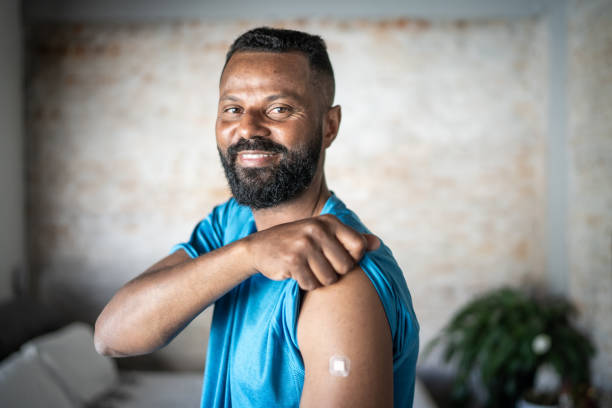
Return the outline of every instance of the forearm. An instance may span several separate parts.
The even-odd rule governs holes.
[[[194,259],[187,259],[175,265],[155,265],[120,289],[106,306],[96,321],[95,330],[95,338],[96,348],[100,353],[117,357],[149,353],[165,345],[187,324],[204,309],[255,272],[248,263],[247,247],[245,241],[239,241]]]
[[[96,321],[95,336],[96,349],[102,354],[121,356],[144,354],[151,352],[165,345],[200,312],[224,294],[256,272],[274,280],[295,279],[303,290],[309,290],[332,284],[342,275],[346,274],[359,260],[365,250],[377,248],[379,241],[374,236],[362,235],[344,225],[335,217],[326,215],[284,224],[256,233],[192,260],[183,252],[168,256],[119,290],[104,309]]]

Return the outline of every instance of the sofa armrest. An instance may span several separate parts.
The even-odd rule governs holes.
[[[24,345],[22,349],[26,352],[39,355],[41,361],[45,367],[68,394],[74,405],[83,406],[116,385],[118,381],[118,373],[113,359],[99,355],[95,350],[93,340],[93,332],[90,326],[83,323],[73,323],[60,330],[34,339]]]
[[[58,408],[76,408],[66,393],[50,374],[35,353],[21,351],[11,355],[0,363],[0,407]]]

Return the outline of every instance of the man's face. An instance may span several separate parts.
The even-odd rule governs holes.
[[[302,54],[294,53],[241,52],[233,55],[226,67],[221,79],[219,104],[216,125],[217,144],[224,170],[234,197],[239,203],[257,209],[271,207],[294,198],[307,189],[316,173],[321,170],[319,159],[322,145],[321,104],[317,97],[311,70],[307,58]]]

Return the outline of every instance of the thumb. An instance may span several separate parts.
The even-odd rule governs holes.
[[[372,234],[363,234],[367,241],[367,244],[366,251],[370,251],[377,250],[380,246],[380,242],[379,238]]]

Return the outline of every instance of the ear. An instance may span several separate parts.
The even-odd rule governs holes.
[[[328,148],[332,143],[335,139],[338,133],[341,120],[341,105],[337,105],[332,107],[324,114],[323,121],[323,147]]]

